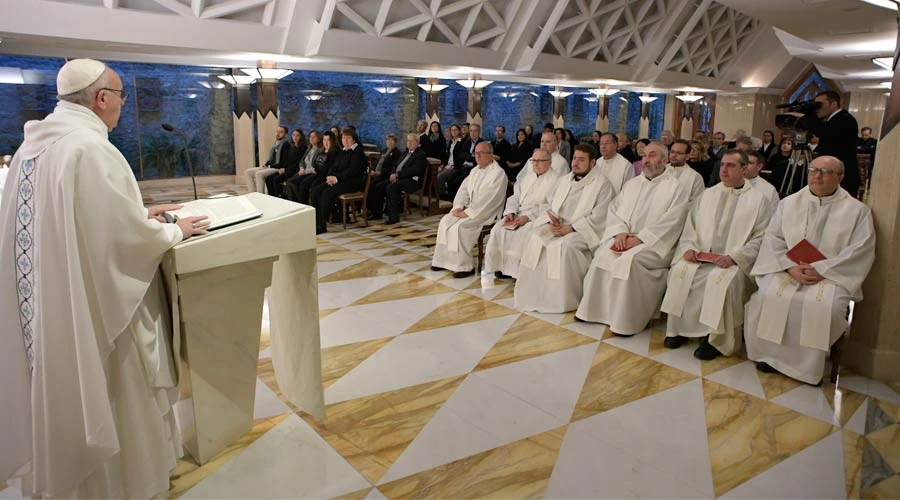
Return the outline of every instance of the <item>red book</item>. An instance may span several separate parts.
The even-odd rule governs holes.
[[[719,258],[723,256],[722,255],[709,252],[700,252],[696,254],[696,259],[700,262],[712,263]]]
[[[803,239],[791,249],[786,252],[786,256],[794,262],[798,264],[810,264],[827,259],[824,255],[807,240]]]

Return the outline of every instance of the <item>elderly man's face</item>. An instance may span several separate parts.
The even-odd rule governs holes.
[[[730,188],[734,188],[743,185],[744,181],[744,174],[746,167],[740,164],[741,157],[737,154],[726,154],[723,158],[720,165],[720,178],[724,185]]]
[[[488,143],[479,143],[475,150],[475,159],[478,166],[482,168],[489,166],[494,161],[493,154]]]
[[[536,175],[540,176],[547,172],[550,168],[551,164],[550,156],[545,150],[538,150],[533,153],[531,161],[532,168]]]
[[[557,150],[557,141],[555,135],[551,132],[546,132],[542,134],[540,144],[541,149],[551,154]]]
[[[661,141],[664,145],[668,146],[672,144],[674,140],[674,136],[672,132],[667,130],[662,132],[661,137]]]
[[[686,145],[682,143],[677,143],[670,146],[669,157],[669,161],[671,165],[675,167],[679,167],[684,166],[687,160],[688,153],[688,149]]]
[[[666,167],[666,163],[668,159],[659,145],[651,145],[646,147],[643,163],[643,172],[645,176],[651,179],[656,177],[664,172]]]
[[[411,134],[407,136],[406,145],[407,143],[407,148],[410,152],[414,150],[418,147],[419,143],[418,137],[415,135]]]
[[[817,196],[828,196],[834,194],[843,178],[843,172],[840,172],[840,164],[836,158],[829,156],[821,156],[812,161],[809,166],[809,170],[814,170],[808,173],[808,184],[811,192]]]
[[[589,154],[585,152],[576,150],[573,155],[571,167],[573,172],[578,175],[587,175],[595,164],[596,160],[591,160]]]
[[[600,152],[604,159],[608,160],[614,158],[617,153],[617,144],[615,140],[612,136],[608,135],[601,136],[599,147]]]

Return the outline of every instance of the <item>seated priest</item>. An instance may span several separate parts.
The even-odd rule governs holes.
[[[667,288],[661,309],[668,314],[667,335],[664,344],[666,348],[678,348],[689,338],[707,337],[694,352],[694,357],[705,361],[735,353],[741,346],[744,306],[755,286],[749,275],[758,254],[762,239],[774,209],[765,193],[751,186],[744,173],[748,166],[747,154],[736,149],[725,153],[720,163],[720,183],[706,190],[690,210],[668,278]]]
[[[862,300],[861,286],[873,263],[875,254],[875,236],[870,208],[840,187],[844,172],[844,164],[833,156],[822,156],[812,161],[808,169],[808,185],[781,201],[766,232],[752,275],[757,277],[759,289],[746,305],[744,335],[749,359],[756,362],[758,370],[769,373],[776,371],[805,383],[816,385],[821,382],[826,356],[831,346],[848,328],[847,316],[849,302]]]
[[[545,213],[548,206],[548,196],[556,186],[559,174],[550,168],[550,153],[538,148],[533,153],[528,166],[529,172],[514,184],[513,194],[507,199],[503,218],[494,225],[487,244],[485,259],[485,270],[500,279],[517,278],[521,252],[536,219]]]
[[[568,160],[561,155],[558,151],[559,142],[552,130],[549,131],[545,130],[540,139],[540,148],[550,154],[551,163],[550,167],[558,176],[567,175],[570,171],[570,166]],[[517,176],[516,183],[531,169],[526,161],[525,169],[524,167]]]
[[[755,188],[762,191],[764,195],[768,198],[773,212],[776,209],[780,199],[777,191],[773,185],[759,175],[762,170],[766,168],[766,160],[763,154],[758,151],[753,151],[748,153],[748,164],[744,174],[745,179]]]
[[[610,133],[601,134],[599,145],[601,157],[598,161],[597,167],[603,175],[609,179],[616,194],[619,193],[626,182],[635,176],[634,165],[618,152],[618,139],[616,134]]]
[[[584,295],[575,314],[578,320],[607,324],[615,335],[628,336],[641,332],[658,311],[666,288],[666,277],[674,249],[681,234],[689,205],[690,190],[676,178],[666,166],[667,154],[666,148],[658,143],[646,146],[642,174],[630,180],[609,207],[604,233],[584,281]]]
[[[582,296],[582,285],[594,252],[599,244],[608,208],[615,196],[611,183],[596,167],[597,150],[589,144],[580,144],[575,147],[572,164],[572,172],[560,178],[548,200],[550,208],[540,215],[534,223],[534,227],[523,248],[518,279],[515,288],[515,307],[521,310],[548,313],[564,313],[577,308]]]
[[[502,210],[507,188],[507,178],[505,173],[493,158],[493,148],[489,142],[481,141],[475,148],[475,156],[476,166],[463,181],[454,198],[452,210],[440,220],[437,235],[437,241],[432,262],[432,270],[441,270],[446,269],[454,272],[454,278],[463,278],[474,274],[475,260],[472,254],[472,249],[484,225],[492,223]]]
[[[385,179],[377,183],[369,196],[368,203],[373,213],[373,218],[380,219],[383,213],[383,209],[386,199],[387,224],[398,224],[402,206],[402,192],[411,193],[418,191],[421,187],[427,165],[427,158],[423,149],[419,147],[419,135],[415,133],[409,133],[406,138],[407,150],[402,154],[393,171],[386,175]]]
[[[669,150],[669,162],[667,169],[678,181],[688,189],[690,193],[690,202],[693,203],[703,193],[705,186],[703,177],[695,170],[686,164],[690,150],[690,143],[684,140],[678,139],[672,144]]]

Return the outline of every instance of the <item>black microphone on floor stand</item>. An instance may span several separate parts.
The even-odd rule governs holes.
[[[184,142],[185,154],[193,186],[194,200],[198,199],[195,176],[194,173],[188,145],[188,141],[184,133],[177,129],[172,125],[168,123],[164,123],[160,126],[165,130],[169,132],[173,132],[181,136]]]

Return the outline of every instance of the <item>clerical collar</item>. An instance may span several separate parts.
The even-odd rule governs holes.
[[[835,189],[835,191],[830,194],[822,196],[819,196],[812,192],[811,188],[808,193],[817,200],[824,202],[826,201],[830,201],[836,198],[840,191],[840,187]]]
[[[733,191],[739,191],[743,189],[745,187],[746,183],[742,183],[741,185],[736,187],[730,188]]]
[[[573,173],[573,178],[575,182],[578,182],[586,176],[586,174],[582,175],[577,174]]]

